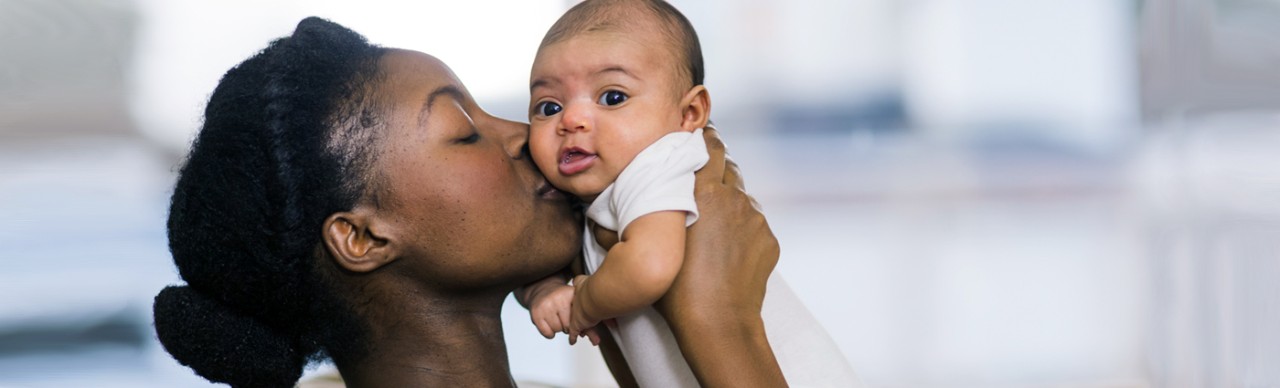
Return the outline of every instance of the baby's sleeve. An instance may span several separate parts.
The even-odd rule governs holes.
[[[694,194],[695,172],[703,167],[709,160],[701,128],[691,133],[678,132],[667,135],[645,149],[626,167],[615,182],[609,205],[613,214],[617,215],[620,236],[632,221],[646,214],[661,211],[687,211],[686,226],[696,223],[698,215]]]

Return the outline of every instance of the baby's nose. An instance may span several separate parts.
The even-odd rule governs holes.
[[[572,106],[568,106],[562,114],[561,127],[561,131],[565,133],[583,132],[591,130],[591,118],[588,109]]]

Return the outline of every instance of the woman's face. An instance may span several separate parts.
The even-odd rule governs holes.
[[[393,50],[382,57],[380,64],[383,76],[379,83],[379,98],[389,116],[381,143],[381,152],[375,160],[378,214],[392,222],[402,244],[397,266],[438,288],[460,290],[494,287],[513,287],[546,275],[568,264],[579,253],[581,237],[580,223],[567,196],[551,187],[527,154],[528,125],[495,118],[480,109],[450,69],[434,57],[413,51]]]

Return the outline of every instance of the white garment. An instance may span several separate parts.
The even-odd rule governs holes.
[[[646,214],[658,211],[678,210],[687,212],[686,226],[694,223],[698,217],[694,194],[694,172],[703,167],[708,159],[705,143],[700,129],[692,133],[678,132],[666,135],[642,151],[620,174],[616,181],[604,190],[587,209],[586,216],[602,227],[622,233],[630,222]],[[818,321],[808,311],[776,272],[770,278],[762,311],[768,340],[788,383],[794,387],[862,387],[849,364]],[[683,357],[665,320],[650,306],[633,314],[617,318],[617,327],[612,331],[640,387],[698,387],[697,382]],[[606,257],[607,251],[597,243],[589,225],[583,240],[587,273],[594,273]]]

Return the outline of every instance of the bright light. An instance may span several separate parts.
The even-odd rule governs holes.
[[[298,21],[307,16],[321,16],[361,32],[374,44],[422,51],[437,56],[450,66],[479,101],[527,98],[528,73],[541,35],[567,7],[567,2],[558,0],[535,0],[515,2],[481,1],[456,2],[444,1],[403,2],[383,0],[356,3],[333,0],[273,2],[234,0],[215,2],[178,2],[159,0],[139,0],[137,4],[141,18],[134,67],[130,76],[130,111],[144,133],[175,150],[184,151],[197,128],[205,102],[223,72],[266,46],[270,40],[289,34]],[[461,17],[457,15],[487,15],[483,17]]]

